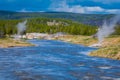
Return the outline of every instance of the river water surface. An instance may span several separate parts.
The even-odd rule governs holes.
[[[95,50],[95,48],[85,47],[85,46],[67,43],[61,41],[45,40],[30,40],[31,43],[36,44],[36,46],[30,47],[21,47],[11,48],[3,49],[5,48],[0,48],[0,80],[120,80],[120,61],[118,60],[114,60],[102,58],[99,58],[87,56],[87,54],[91,51]]]

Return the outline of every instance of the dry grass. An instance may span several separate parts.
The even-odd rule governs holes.
[[[92,36],[88,36],[76,35],[66,35],[62,37],[59,37],[56,39],[61,40],[68,42],[74,43],[77,44],[81,44],[87,46],[91,45],[95,43],[97,43],[97,39],[95,38],[90,37]]]
[[[90,56],[104,57],[107,58],[117,59],[120,60],[120,36],[111,36],[107,38],[106,37],[102,44],[101,48],[100,48],[97,50],[90,53]],[[73,43],[80,44],[88,46],[92,45],[97,43],[99,41],[95,38],[90,37],[92,36],[87,36],[73,35],[75,36],[71,35],[67,35],[62,37],[57,38],[57,39],[69,42]]]
[[[120,36],[113,36],[111,37],[105,38],[105,39],[102,44],[101,48],[97,50],[90,53],[90,56],[93,56],[102,57],[116,59],[120,60]],[[56,38],[58,40],[62,40],[68,42],[74,43],[77,44],[81,44],[87,46],[89,46],[98,42],[99,41],[95,38],[90,37],[92,36],[88,36],[74,35],[68,35],[64,36]],[[0,47],[5,48],[9,47],[22,46],[31,46],[31,44],[21,41],[15,40],[8,38],[4,39],[0,39]]]
[[[95,51],[91,52],[91,54],[89,55],[94,56],[103,57],[107,58],[116,59],[120,60],[120,36],[117,36],[113,37],[109,37],[104,40],[102,44],[102,48],[99,49]]]
[[[115,45],[117,46],[112,46],[100,48],[101,49],[91,52],[91,54],[89,55],[94,56],[105,57],[106,58],[119,59],[120,61],[120,45]]]
[[[10,38],[2,38],[4,39],[0,39],[0,47],[2,48],[15,47],[19,47],[32,46],[32,44],[22,41],[18,40],[14,40]]]

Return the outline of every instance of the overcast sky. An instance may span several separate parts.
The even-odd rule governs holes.
[[[109,13],[120,14],[120,0],[0,0],[0,10],[8,10],[12,11],[27,12],[31,12],[38,11],[36,12],[41,11],[39,12],[48,11],[53,11],[66,12],[81,13],[96,13],[94,14],[98,13],[100,14]]]

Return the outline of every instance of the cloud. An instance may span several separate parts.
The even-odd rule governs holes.
[[[50,10],[62,12],[67,12],[80,13],[116,13],[114,14],[119,13],[120,13],[120,9],[105,9],[98,6],[88,7],[90,6],[84,6],[84,7],[80,5],[75,5],[71,6],[66,3],[66,1],[62,0],[64,1],[62,1],[57,5],[53,5],[52,3],[52,8],[51,6]]]
[[[115,3],[120,3],[120,0],[91,0],[91,1],[104,3],[104,4]]]
[[[17,12],[33,12],[35,11],[30,11],[25,9],[25,8],[22,9]]]
[[[110,9],[105,12],[109,12],[108,13],[120,14],[120,9]]]
[[[19,11],[20,12],[31,12],[29,11],[28,11],[24,8]]]
[[[44,11],[33,11],[27,10],[24,8],[16,12],[46,12]]]

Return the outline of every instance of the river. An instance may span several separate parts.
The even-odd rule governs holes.
[[[81,45],[73,44],[60,41],[50,40],[30,40],[28,41],[32,43],[37,45],[36,46],[28,47],[23,47],[5,48],[0,48],[0,80],[120,80],[120,61],[118,60],[114,60],[103,58],[91,57],[87,55],[90,52],[97,49],[93,48],[87,47]]]

